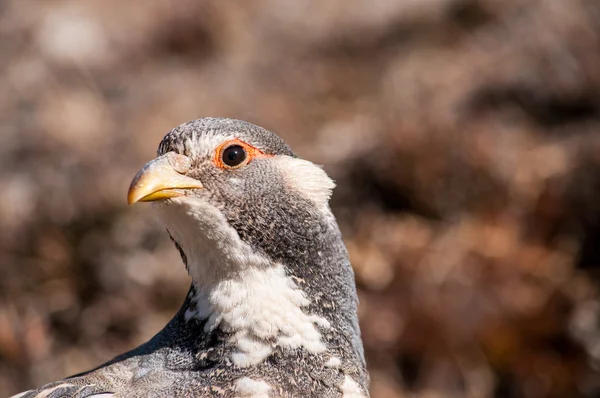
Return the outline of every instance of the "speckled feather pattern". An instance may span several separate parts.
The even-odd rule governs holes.
[[[261,127],[241,120],[221,118],[202,118],[190,122],[184,123],[170,131],[163,139],[159,145],[157,153],[161,155],[167,152],[172,151],[187,155],[193,158],[200,156],[202,149],[209,149],[198,145],[198,140],[215,137],[236,137],[251,144],[266,154],[294,156],[293,152],[281,138],[269,131]]]
[[[312,183],[304,174],[292,179],[295,167],[279,167],[276,159],[297,159],[287,145],[276,135],[260,127],[239,120],[207,118],[183,124],[170,132],[159,145],[159,156],[171,151],[189,156],[194,164],[188,176],[200,179],[206,188],[195,193],[193,198],[159,204],[170,210],[162,213],[166,225],[193,280],[187,299],[172,321],[149,342],[93,370],[49,385],[29,393],[25,397],[40,397],[51,389],[49,397],[89,397],[95,394],[112,393],[114,397],[293,397],[346,398],[368,396],[368,380],[357,316],[357,297],[353,274],[338,226],[326,202],[329,193],[315,191],[309,194],[301,184]],[[260,277],[253,277],[255,285],[243,285],[252,273],[274,274],[290,287],[290,312],[299,311],[294,321],[308,319],[307,323],[299,328],[313,327],[315,335],[306,330],[324,349],[312,349],[305,338],[295,345],[285,344],[285,328],[278,322],[258,333],[261,343],[268,348],[266,356],[255,363],[238,364],[233,359],[240,349],[240,327],[242,334],[245,323],[232,318],[225,322],[219,305],[220,295],[199,311],[199,297],[209,297],[216,287],[235,279],[249,296],[256,293],[261,302],[270,299],[268,295],[260,296]],[[274,157],[257,159],[234,172],[218,170],[208,160],[219,143],[232,138],[238,138]],[[169,211],[181,212],[183,226],[174,222]],[[198,210],[195,203],[204,203],[207,211],[189,211],[182,204]],[[239,312],[250,319],[264,315],[252,315],[252,307]],[[330,190],[333,185],[324,184],[323,189]],[[311,165],[295,168],[301,172]]]

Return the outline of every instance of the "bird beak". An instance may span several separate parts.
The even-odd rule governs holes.
[[[185,189],[200,189],[204,187],[201,182],[193,178],[183,175],[191,168],[191,160],[186,156],[170,152],[147,163],[135,176],[130,186],[128,193],[128,204],[133,204],[137,202],[145,202],[176,197],[185,195]]]

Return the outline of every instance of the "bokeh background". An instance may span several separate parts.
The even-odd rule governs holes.
[[[0,397],[93,367],[152,337],[170,318],[184,298],[189,279],[176,252],[148,206],[126,207],[125,196],[130,180],[140,166],[153,157],[160,138],[175,125],[204,116],[224,116],[248,120],[278,133],[302,156],[322,165],[338,183],[332,203],[354,263],[361,302],[360,315],[374,398],[420,397],[595,397],[600,395],[600,35],[600,2],[592,0],[249,0],[245,1],[153,0],[7,0],[0,2]]]

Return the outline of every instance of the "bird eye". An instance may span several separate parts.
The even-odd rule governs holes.
[[[239,165],[243,163],[247,156],[245,149],[239,145],[232,145],[225,149],[222,153],[222,162],[226,165],[230,167],[234,167]]]

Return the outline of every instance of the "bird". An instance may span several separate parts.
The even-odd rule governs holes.
[[[244,121],[224,118],[201,118],[173,128],[160,142],[156,158],[145,164],[133,179],[128,192],[128,204],[150,201],[179,253],[192,281],[183,305],[169,323],[149,341],[93,369],[14,396],[19,398],[64,397],[93,398],[126,397],[214,397],[265,398],[270,397],[367,398],[369,381],[357,313],[358,299],[354,275],[343,238],[328,202],[335,184],[322,167],[296,156],[280,137],[266,129]]]

